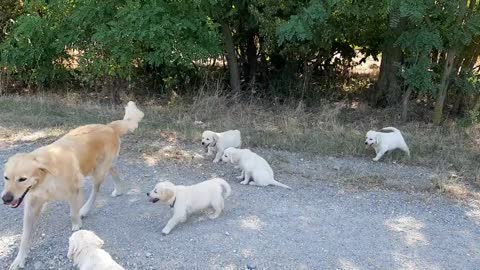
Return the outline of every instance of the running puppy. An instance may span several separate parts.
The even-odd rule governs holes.
[[[273,185],[289,189],[291,189],[290,187],[275,180],[273,171],[267,161],[255,153],[247,149],[243,149],[229,148],[224,151],[224,155],[222,157],[222,161],[231,163],[237,166],[242,169],[242,174],[236,178],[244,180],[240,184],[247,184],[260,186],[264,186]]]
[[[34,225],[44,204],[50,201],[67,201],[70,205],[70,213],[73,231],[80,229],[82,224],[81,217],[86,216],[93,207],[99,189],[108,174],[112,175],[115,185],[112,196],[118,196],[121,192],[122,182],[112,165],[118,156],[120,149],[120,138],[128,132],[134,132],[144,115],[131,100],[126,107],[123,120],[114,121],[106,125],[100,124],[87,125],[76,128],[51,144],[37,149],[29,153],[19,153],[9,158],[4,168],[4,189],[2,193],[3,203],[17,209],[25,199],[22,237],[18,253],[10,268],[12,270],[24,267],[30,245]],[[82,184],[84,176],[93,176],[93,189],[87,202],[82,207],[83,199]]]
[[[377,161],[388,151],[391,151],[397,149],[404,151],[410,157],[410,152],[408,147],[400,131],[393,127],[386,127],[378,131],[368,131],[366,135],[365,145],[368,147],[372,146],[375,150],[377,156],[372,160]]]
[[[162,235],[167,235],[177,224],[185,222],[190,214],[203,210],[209,207],[213,208],[216,211],[208,217],[213,220],[218,217],[224,208],[224,201],[231,193],[231,187],[226,181],[220,178],[214,178],[191,186],[175,185],[168,181],[158,183],[152,191],[147,194],[151,202],[155,203],[161,201],[168,204],[172,208],[174,213],[162,231]]]
[[[79,230],[71,235],[69,239],[69,247],[67,257],[73,261],[75,267],[76,265],[81,270],[124,270],[124,268],[115,262],[112,258],[109,253],[102,249],[104,241],[91,231],[85,230]]]
[[[206,148],[208,154],[216,153],[215,159],[212,162],[217,163],[221,158],[223,154],[224,150],[230,147],[235,147],[237,148],[241,146],[241,134],[239,130],[229,130],[221,133],[217,133],[208,130],[203,132],[202,137],[202,142],[201,140],[202,145]]]

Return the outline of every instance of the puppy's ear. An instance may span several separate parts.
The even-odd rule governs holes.
[[[69,247],[67,255],[68,259],[73,259],[73,257],[77,252],[77,241],[75,241],[75,239],[70,238],[69,241]]]
[[[212,139],[213,137],[214,142],[217,142],[219,138],[219,135],[217,133],[213,133]]]
[[[100,248],[104,245],[104,241],[96,235],[93,235],[93,240],[95,245],[99,248]]]
[[[160,197],[162,201],[166,201],[166,202],[170,200],[174,195],[174,191],[168,188],[165,188],[160,191]]]

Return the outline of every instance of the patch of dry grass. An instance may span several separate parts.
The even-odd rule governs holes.
[[[150,155],[158,152],[168,145],[175,145],[180,142],[198,143],[203,129],[219,131],[230,129],[241,129],[245,147],[265,147],[291,151],[334,156],[351,156],[371,158],[375,155],[373,149],[365,149],[363,142],[365,133],[370,129],[378,129],[385,126],[395,126],[402,130],[413,156],[409,160],[401,153],[393,153],[385,155],[384,162],[398,162],[456,171],[461,175],[472,177],[480,175],[478,165],[480,158],[480,127],[461,128],[453,122],[440,127],[415,121],[402,124],[399,119],[398,110],[375,110],[361,103],[326,103],[315,108],[307,108],[301,103],[287,105],[273,104],[265,105],[258,101],[245,102],[233,97],[217,94],[201,94],[191,102],[187,102],[178,97],[163,102],[153,101],[141,102],[140,106],[145,112],[146,116],[135,135],[126,138],[136,143],[124,144],[129,150]],[[123,117],[123,107],[113,108],[83,99],[79,95],[72,94],[64,96],[40,95],[32,97],[4,96],[0,98],[0,141],[18,143],[40,139],[52,140],[68,130],[79,125],[90,123],[105,123]],[[181,153],[163,153],[181,157]]]

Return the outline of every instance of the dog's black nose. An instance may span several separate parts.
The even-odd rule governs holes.
[[[13,197],[12,193],[8,192],[2,196],[2,201],[3,199],[4,204],[8,204],[12,202],[14,199],[14,195]]]
[[[205,143],[203,142],[200,144],[205,145]]]
[[[147,192],[146,195],[149,196],[149,192]]]
[[[365,146],[366,145],[369,143],[365,142]]]

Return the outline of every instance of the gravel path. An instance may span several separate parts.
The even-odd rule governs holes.
[[[367,160],[314,157],[309,158],[296,154],[267,150],[257,150],[272,164],[278,180],[293,187],[291,191],[276,187],[263,188],[239,185],[233,177],[238,174],[230,165],[213,163],[199,157],[202,153],[198,146],[185,147],[184,158],[166,159],[167,154],[154,156],[139,156],[133,153],[122,153],[117,168],[130,186],[128,193],[120,197],[111,198],[112,183],[109,179],[101,190],[96,209],[84,220],[84,228],[95,231],[105,242],[105,249],[127,269],[347,269],[480,269],[480,219],[471,214],[472,209],[437,195],[426,192],[409,192],[418,185],[427,189],[435,173],[424,168],[408,167],[396,164],[374,163]],[[221,176],[231,183],[233,194],[226,202],[225,212],[217,219],[212,221],[200,214],[189,218],[185,224],[177,226],[168,237],[159,233],[171,215],[169,206],[149,203],[145,195],[159,179],[170,180],[179,184],[191,184],[208,179],[213,176]],[[71,262],[66,258],[70,226],[67,203],[56,202],[48,204],[37,227],[26,269],[73,269]],[[21,233],[22,209],[0,208],[0,267],[5,270],[16,254]],[[32,144],[0,150],[0,160],[2,164],[13,152],[33,150]],[[357,188],[362,186],[358,179],[366,181],[365,188]],[[91,188],[87,180],[86,193]]]

